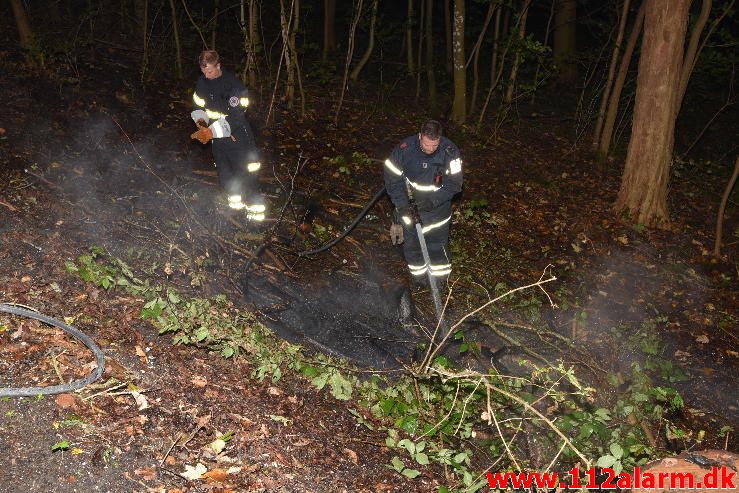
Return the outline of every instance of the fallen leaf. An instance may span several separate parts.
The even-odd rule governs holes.
[[[278,396],[282,395],[282,391],[278,388],[273,386],[270,386],[268,390],[268,393],[273,396]]]
[[[135,469],[134,474],[142,477],[146,481],[154,481],[157,477],[157,472],[153,469],[149,467],[142,467],[144,468]]]
[[[145,396],[139,392],[133,391],[132,390],[131,394],[134,398],[138,408],[138,410],[144,410],[150,407],[147,400]]]
[[[195,467],[189,465],[185,465],[185,471],[182,473],[180,473],[181,476],[189,480],[195,480],[202,479],[203,475],[207,472],[206,466],[201,463],[197,463]]]
[[[228,475],[228,471],[218,468],[220,469],[215,469],[204,474],[204,476],[211,480],[219,482],[223,482],[227,479]]]
[[[72,409],[77,407],[77,401],[74,395],[66,393],[60,394],[56,397],[55,401],[58,407],[62,409]]]
[[[201,376],[196,376],[191,379],[191,383],[197,388],[202,388],[206,386],[207,384],[207,379]]]
[[[624,245],[628,245],[629,243],[629,242],[628,238],[624,235],[616,237],[616,240]]]
[[[220,454],[226,446],[226,442],[221,439],[217,439],[209,444],[207,446],[217,454]]]
[[[354,464],[358,464],[358,456],[356,452],[348,448],[343,448],[343,452],[348,455],[351,460]]]
[[[696,342],[703,344],[707,344],[710,341],[707,335],[703,334],[697,337],[696,338]]]

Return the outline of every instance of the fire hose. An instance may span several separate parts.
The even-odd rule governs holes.
[[[298,253],[298,257],[303,257],[313,255],[329,249],[341,241],[355,228],[368,212],[382,196],[385,192],[385,187],[382,186],[356,217],[352,223],[336,238],[316,249]]]
[[[82,388],[98,380],[102,375],[104,370],[105,358],[103,353],[97,344],[88,336],[76,328],[43,314],[29,310],[6,304],[0,304],[0,311],[23,317],[34,319],[59,328],[68,334],[81,341],[95,356],[97,367],[91,374],[84,378],[73,381],[67,384],[41,387],[9,388],[0,388],[0,397],[31,397],[39,395],[50,395],[74,391]]]

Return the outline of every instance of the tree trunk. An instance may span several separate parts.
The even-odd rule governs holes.
[[[454,96],[451,119],[455,122],[461,124],[466,121],[466,92],[465,47],[464,39],[465,29],[465,0],[454,0],[453,47],[454,73],[453,77],[454,83]]]
[[[427,0],[426,9],[425,29],[426,47],[426,54],[425,59],[428,88],[428,97],[430,113],[435,116],[437,108],[437,91],[435,81],[434,71],[433,24],[433,0]]]
[[[556,11],[555,28],[553,42],[553,55],[555,63],[559,68],[557,82],[562,85],[568,87],[574,86],[578,78],[577,65],[575,60],[576,48],[576,16],[577,0],[556,0],[559,2]]]
[[[177,19],[177,13],[175,4],[175,0],[170,0],[170,4],[172,17],[173,35],[176,51],[175,65],[176,69],[177,78],[181,79],[183,74],[182,70],[182,66],[181,45],[179,35],[179,31]]]
[[[415,70],[414,65],[413,42],[413,0],[408,0],[407,7],[406,39],[407,49],[407,71],[409,76],[412,76]]]
[[[216,45],[217,31],[219,11],[219,0],[214,0],[214,4],[213,23],[211,34],[211,42],[210,47],[214,50],[216,49]]]
[[[11,5],[15,19],[21,48],[27,51],[31,50],[33,47],[33,33],[28,15],[21,0],[10,0]]]
[[[551,33],[551,26],[555,11],[556,0],[552,0],[550,11],[546,26],[545,32],[545,36],[543,44],[546,48],[548,46]],[[531,102],[532,106],[535,102],[536,92],[538,86],[539,80],[539,76],[541,69],[542,61],[540,58],[537,64],[536,71],[535,71],[533,88],[531,96]]]
[[[646,0],[644,35],[637,79],[637,89],[632,131],[621,186],[614,206],[617,212],[626,211],[634,223],[652,227],[665,227],[669,225],[667,198],[670,165],[674,142],[674,131],[683,65],[683,53],[691,0]]]
[[[595,131],[594,129],[592,144],[593,150],[597,150],[603,125],[603,122],[616,70],[621,49],[630,6],[630,0],[624,0],[622,6],[617,35],[614,45],[610,62],[607,79],[601,97],[601,101],[596,120]]]
[[[701,35],[706,24],[712,7],[712,0],[703,0],[700,14],[692,31],[689,43],[685,54],[683,66],[681,74],[679,94],[678,99],[676,103],[678,108],[681,106],[687,87],[689,79],[699,54],[699,43]]]
[[[418,38],[416,68],[417,66],[416,81],[416,92],[415,96],[416,102],[420,98],[422,69],[421,58],[422,58],[424,33],[423,27],[425,24],[425,10],[426,2],[423,0],[419,0],[420,5],[419,20]]]
[[[470,106],[468,115],[472,116],[475,111],[479,81],[479,56],[482,44],[494,12],[498,5],[492,2],[488,5],[488,8],[481,32],[473,49],[470,58],[472,59],[467,62],[468,66],[471,60],[473,67],[473,86],[472,95],[470,99]]]
[[[363,0],[357,0],[357,3],[354,7],[355,9],[349,31],[346,59],[339,102],[338,102],[334,119],[334,125],[338,128],[338,119],[343,103],[344,95],[347,87],[349,68],[353,55],[356,29],[363,9]]]
[[[733,173],[725,189],[718,209],[717,218],[715,241],[713,253],[714,257],[720,257],[721,244],[722,240],[723,223],[723,219],[727,203],[739,175],[739,157],[737,157],[735,164]]]
[[[137,28],[139,33],[143,51],[140,70],[140,79],[143,83],[147,69],[149,56],[148,51],[148,0],[135,0],[134,6],[136,19]]]
[[[452,33],[451,11],[450,6],[450,0],[444,0],[444,18],[446,51],[445,62],[445,69],[447,73],[451,74],[453,70],[453,56]]]
[[[513,100],[513,96],[517,78],[518,69],[520,65],[522,46],[526,31],[526,24],[529,8],[532,0],[524,0],[523,7],[520,16],[518,26],[518,45],[509,77],[509,81],[504,100],[505,105],[511,104]]]
[[[601,160],[608,156],[618,110],[621,92],[624,86],[635,47],[642,31],[645,9],[647,0],[644,0],[638,12],[628,40],[625,48],[623,57],[610,95],[597,153]]]
[[[374,49],[375,41],[375,30],[378,8],[379,0],[373,0],[371,11],[371,15],[368,46],[359,62],[352,71],[350,77],[353,81],[357,80],[360,73],[368,61]]]
[[[294,103],[295,83],[295,74],[294,57],[292,51],[292,45],[291,41],[293,34],[292,35],[293,13],[294,5],[291,0],[288,12],[285,6],[284,1],[280,0],[280,17],[283,46],[283,51],[286,70],[286,80],[285,97],[289,108],[293,108]]]
[[[323,41],[323,47],[322,60],[327,61],[329,55],[336,52],[335,16],[336,12],[336,0],[324,0],[324,18]]]

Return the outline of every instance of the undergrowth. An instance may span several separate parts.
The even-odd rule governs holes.
[[[218,352],[226,358],[245,356],[252,366],[252,378],[279,381],[287,371],[301,376],[317,389],[327,389],[336,399],[356,402],[351,411],[359,425],[387,432],[386,445],[397,452],[388,467],[412,480],[423,473],[425,466],[435,465],[443,467],[446,485],[439,492],[475,492],[488,487],[487,473],[501,471],[531,471],[555,468],[564,471],[576,463],[614,469],[615,474],[646,462],[657,454],[659,441],[652,430],[666,430],[673,435],[683,433],[669,419],[684,404],[674,389],[655,384],[658,375],[672,378],[675,372],[659,355],[651,325],[636,333],[632,342],[645,352],[644,363],[632,366],[630,375],[612,375],[609,382],[615,400],[580,382],[573,369],[560,364],[537,369],[527,378],[454,368],[444,356],[438,356],[425,369],[413,368],[391,381],[382,375],[361,373],[347,363],[321,354],[310,354],[302,348],[279,339],[255,317],[233,305],[225,295],[190,299],[172,288],[137,277],[127,264],[95,247],[74,262],[66,262],[67,270],[102,288],[122,290],[143,300],[140,317],[148,321],[162,334],[172,334],[174,343],[194,345]]]

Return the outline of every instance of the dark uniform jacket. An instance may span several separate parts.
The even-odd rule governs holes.
[[[385,161],[384,178],[387,192],[396,208],[401,210],[409,206],[409,202],[405,184],[409,182],[414,197],[424,223],[449,217],[451,213],[451,199],[462,190],[463,177],[462,164],[459,151],[455,144],[443,136],[437,149],[434,154],[428,155],[421,150],[419,136],[416,134],[405,139],[393,150],[389,159]]]
[[[244,111],[249,103],[247,90],[238,78],[226,70],[222,70],[221,76],[214,79],[207,79],[203,74],[198,79],[193,97],[194,108],[204,110],[211,121],[225,117],[232,129],[244,125],[246,121]]]

